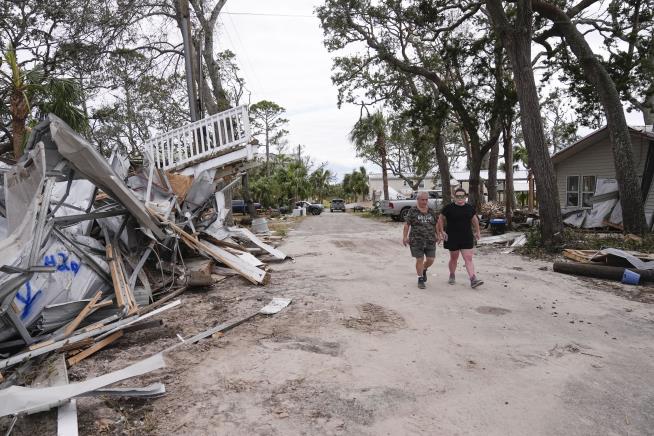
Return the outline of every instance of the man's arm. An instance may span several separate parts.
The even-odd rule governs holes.
[[[408,236],[410,228],[410,226],[408,222],[406,222],[403,227],[403,245],[406,246],[409,244],[409,240]]]
[[[472,219],[472,226],[473,224],[475,238],[478,240],[481,238],[480,232],[480,228],[478,216],[475,214]]]

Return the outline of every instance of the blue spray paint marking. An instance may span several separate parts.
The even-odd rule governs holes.
[[[70,259],[70,254],[63,252],[58,252],[57,255],[47,255],[44,258],[44,265],[47,266],[56,267],[57,271],[62,272],[71,271],[76,276],[82,266],[77,262]],[[58,262],[57,256],[61,259]]]
[[[19,293],[21,292],[16,292],[16,299],[24,304],[24,306],[20,316],[21,320],[26,319],[30,314],[33,305],[37,298],[42,294],[42,290],[38,290],[33,296],[32,291],[31,283],[28,281],[25,286],[26,288],[26,295],[24,296]]]
[[[57,270],[62,272],[66,271],[70,271],[70,267],[67,265],[68,259],[68,254],[63,252],[60,252],[56,254],[60,257],[61,257],[61,262],[57,268]]]

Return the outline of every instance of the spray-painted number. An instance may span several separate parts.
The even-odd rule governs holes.
[[[37,299],[42,293],[42,290],[39,290],[33,294],[31,293],[33,292],[32,287],[29,280],[25,285],[26,291],[24,295],[20,293],[20,291],[16,293],[16,299],[24,305],[20,316],[21,320],[26,319],[30,314],[34,303]]]
[[[69,254],[64,252],[60,252],[55,255],[46,255],[44,258],[44,265],[56,267],[57,271],[63,272],[67,271],[71,271],[76,276],[80,269],[80,264],[72,259],[71,261]]]

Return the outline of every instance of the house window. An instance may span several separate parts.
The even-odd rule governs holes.
[[[574,207],[579,206],[579,176],[567,176],[566,199],[566,207]]]
[[[424,188],[425,186],[425,184],[423,180],[419,185],[420,188]]]
[[[582,176],[582,207],[592,207],[591,198],[593,197],[596,185],[596,176]]]

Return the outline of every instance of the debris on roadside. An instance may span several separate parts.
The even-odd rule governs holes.
[[[554,272],[620,281],[626,284],[639,284],[646,281],[654,281],[654,255],[645,253],[634,252],[609,248],[598,250],[586,250],[564,249],[563,253],[564,257],[573,262],[555,262],[553,268]]]
[[[157,355],[122,370],[80,383],[40,389],[13,386],[20,381],[15,372],[35,358],[57,351],[65,370],[112,343],[132,329],[155,327],[161,323],[147,319],[180,305],[179,295],[193,287],[206,287],[235,274],[257,285],[266,285],[271,277],[265,262],[282,261],[289,257],[270,244],[280,238],[271,236],[263,219],[258,220],[259,234],[232,224],[231,191],[240,184],[243,171],[254,164],[247,112],[243,107],[220,113],[149,141],[144,147],[142,165],[137,166],[115,151],[108,159],[55,115],[33,129],[23,157],[13,166],[1,167],[0,228],[0,384],[4,407],[0,416],[43,410],[117,381],[161,367],[164,359]],[[162,393],[162,385],[119,391],[103,389],[102,394],[149,397]]]

